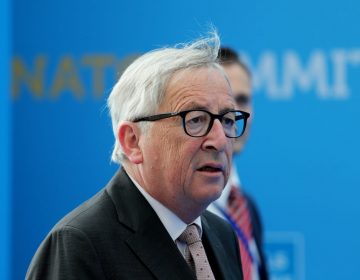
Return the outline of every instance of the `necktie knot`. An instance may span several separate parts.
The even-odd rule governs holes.
[[[199,230],[195,224],[191,224],[185,229],[183,233],[179,236],[178,240],[187,244],[187,248],[185,252],[185,259],[189,266],[193,269],[196,274],[196,278],[199,280],[214,280],[215,278],[212,271],[206,255],[205,249],[204,248],[200,237]]]
[[[192,224],[185,229],[178,239],[182,242],[186,243],[188,246],[197,242],[201,242],[201,237],[200,239],[199,231],[196,225]]]

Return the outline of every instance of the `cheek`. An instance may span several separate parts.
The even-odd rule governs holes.
[[[186,158],[185,156],[187,153],[184,148],[183,141],[179,136],[174,135],[170,135],[170,133],[166,133],[160,137],[157,147],[158,153],[160,155],[158,164],[161,166],[162,172],[166,171],[165,174],[168,178],[167,180],[173,184],[177,184],[183,179],[182,174],[183,174],[182,170],[186,168]]]
[[[183,139],[178,142],[173,148],[176,154],[173,154],[172,163],[178,171],[176,175],[180,181],[181,184],[183,185],[187,183],[193,177],[194,169],[196,166],[196,162],[199,152],[201,146],[191,139],[187,141]]]
[[[198,152],[201,148],[201,143],[197,138],[192,139],[183,132],[182,128],[177,125],[167,127],[159,125],[156,130],[153,131],[152,140],[153,148],[152,155],[154,158],[153,163],[157,165],[155,168],[160,168],[162,173],[165,171],[164,175],[167,177],[167,181],[175,185],[183,185],[192,178],[193,168],[196,164],[196,160]]]
[[[228,145],[226,149],[226,155],[228,162],[230,162],[231,164],[233,154],[236,149],[236,148],[239,144],[238,139],[233,139]]]

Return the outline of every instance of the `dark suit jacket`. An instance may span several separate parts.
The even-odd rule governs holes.
[[[195,279],[195,275],[189,268],[177,247],[154,211],[129,178],[124,170],[120,170],[103,190],[66,216],[54,227],[40,246],[33,259],[27,272],[26,279],[47,279],[51,280],[64,279],[163,279]],[[216,279],[243,279],[242,275],[238,245],[235,233],[226,222],[207,211],[202,215],[203,235],[203,243]]]
[[[247,193],[243,192],[244,195],[247,201],[249,211],[252,225],[253,236],[258,249],[261,265],[260,263],[259,272],[260,280],[267,280],[269,279],[266,261],[263,250],[263,231],[261,219],[255,203],[254,201]]]

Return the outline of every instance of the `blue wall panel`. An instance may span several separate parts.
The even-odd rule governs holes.
[[[10,1],[6,0],[0,0],[0,47],[1,51],[0,62],[0,143],[0,226],[0,278],[5,280],[10,279],[10,255],[11,245],[10,241],[11,217],[10,201],[11,195],[11,168],[10,164],[11,160],[10,140],[11,118],[10,87],[11,44],[10,40],[11,30]]]

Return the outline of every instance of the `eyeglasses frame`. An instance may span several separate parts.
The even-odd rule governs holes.
[[[134,119],[133,122],[150,121],[155,121],[159,120],[173,117],[177,116],[181,116],[182,118],[183,130],[184,128],[185,133],[191,137],[202,137],[207,135],[210,131],[213,126],[214,120],[217,119],[221,122],[222,122],[222,118],[228,113],[233,112],[238,112],[242,114],[238,116],[236,116],[236,121],[242,119],[244,119],[244,123],[242,131],[240,135],[235,137],[226,135],[225,129],[224,132],[226,137],[231,138],[238,138],[242,136],[243,135],[246,128],[248,118],[250,117],[250,113],[240,110],[229,110],[223,113],[219,114],[214,114],[206,110],[200,109],[193,109],[191,110],[186,110],[178,112],[166,113],[158,114],[145,117],[139,117]],[[209,114],[211,118],[208,127],[206,131],[203,135],[199,136],[194,136],[188,133],[186,128],[185,119],[186,115],[190,112],[194,112],[192,111],[201,111]]]

